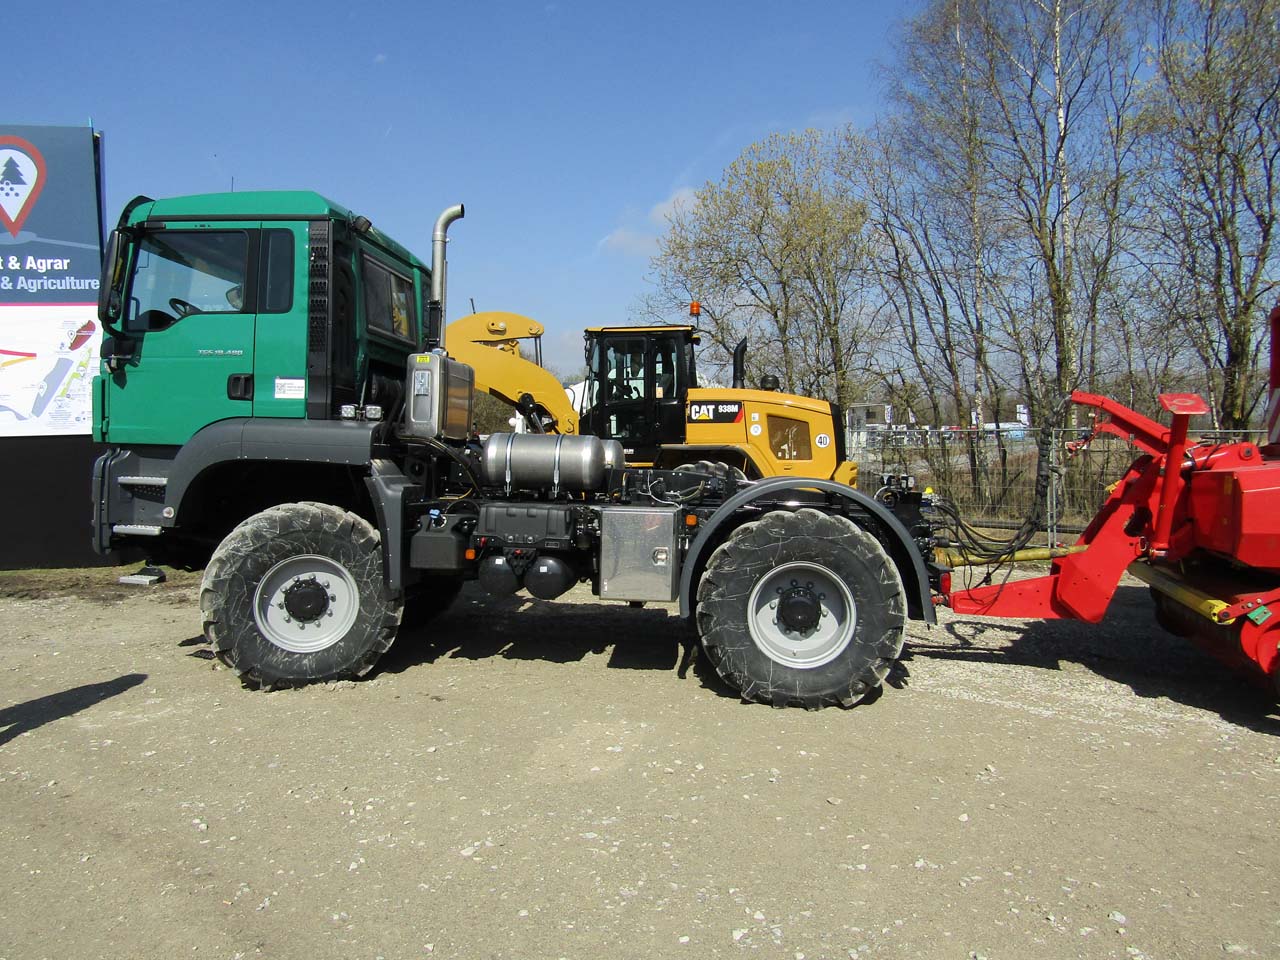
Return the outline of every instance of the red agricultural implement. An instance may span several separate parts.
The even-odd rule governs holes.
[[[1107,398],[1083,392],[1072,393],[1073,403],[1093,409],[1093,433],[1081,446],[1101,432],[1124,438],[1143,452],[1109,491],[1107,499],[1068,555],[1055,557],[1049,575],[953,592],[939,599],[958,613],[1011,618],[1067,618],[1095,622],[1102,618],[1125,571],[1151,585],[1159,623],[1172,632],[1195,639],[1217,657],[1280,689],[1280,406],[1280,304],[1270,315],[1272,354],[1267,444],[1187,442],[1190,417],[1209,412],[1204,400],[1193,394],[1163,394],[1158,401],[1173,419],[1168,428]]]

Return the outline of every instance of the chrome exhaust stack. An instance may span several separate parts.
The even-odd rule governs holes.
[[[465,216],[464,204],[457,204],[443,210],[435,224],[432,237],[431,272],[431,290],[428,305],[426,348],[445,350],[445,332],[447,277],[446,253],[447,233],[450,225]]]

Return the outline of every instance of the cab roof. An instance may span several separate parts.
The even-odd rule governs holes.
[[[313,191],[242,191],[181,196],[157,200],[139,198],[128,208],[130,225],[150,220],[169,221],[288,219],[308,220],[323,219],[350,221],[356,216],[351,210]],[[401,258],[429,272],[429,266],[401,244],[372,227],[365,235]]]
[[[614,326],[588,327],[585,332],[589,334],[612,333],[637,333],[644,334],[661,332],[666,333],[678,333],[682,332],[694,334],[698,333],[697,328],[690,325],[641,325],[637,326]]]

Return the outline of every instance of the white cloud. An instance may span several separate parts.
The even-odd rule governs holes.
[[[652,223],[665,228],[668,217],[678,208],[689,209],[696,203],[696,191],[691,187],[679,187],[668,198],[655,205],[649,212],[649,219]]]
[[[666,229],[668,217],[677,209],[688,209],[696,202],[695,191],[692,187],[680,187],[667,197],[650,208],[642,223],[638,218],[638,210],[628,217],[633,223],[620,226],[607,235],[598,243],[598,249],[636,257],[651,257],[657,253],[659,236]]]
[[[645,257],[653,256],[657,249],[657,236],[653,234],[639,231],[626,227],[619,227],[604,237],[597,246],[601,249],[630,256]]]
[[[388,58],[387,54],[379,52],[375,55],[372,62],[375,64],[381,64],[387,62]]]

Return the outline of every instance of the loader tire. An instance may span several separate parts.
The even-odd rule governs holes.
[[[385,588],[379,534],[364,518],[340,508],[320,502],[277,505],[245,520],[222,541],[205,569],[200,598],[205,634],[217,656],[250,686],[266,689],[361,676],[368,672],[393,642],[401,617],[402,601]]]
[[[704,651],[722,678],[740,692],[744,700],[814,709],[832,705],[851,707],[880,685],[904,645],[905,597],[899,573],[879,541],[847,519],[807,508],[794,512],[776,511],[738,528],[710,557],[699,585],[696,620]]]
[[[680,464],[674,468],[675,472],[692,472],[703,473],[721,479],[732,479],[744,482],[748,479],[745,473],[739,468],[722,461],[701,460],[694,462]]]

